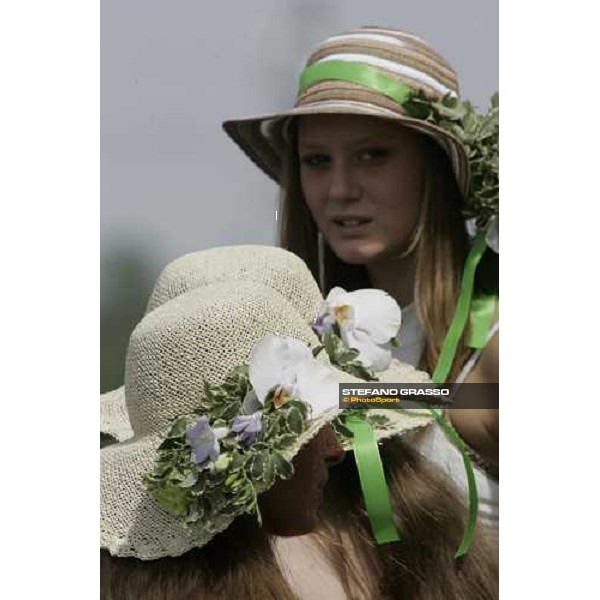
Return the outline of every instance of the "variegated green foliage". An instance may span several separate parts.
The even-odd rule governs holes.
[[[246,367],[234,369],[221,386],[205,383],[203,397],[197,409],[190,414],[181,416],[174,420],[164,440],[158,449],[154,469],[144,477],[144,482],[151,495],[167,512],[183,519],[190,527],[199,526],[209,532],[216,532],[227,517],[233,517],[246,512],[254,512],[260,520],[257,499],[257,489],[269,488],[277,478],[289,479],[293,473],[292,463],[284,457],[284,452],[307,430],[308,405],[300,399],[292,397],[279,408],[275,407],[271,393],[262,407],[262,430],[253,444],[247,448],[231,430],[220,441],[220,455],[217,461],[199,469],[194,463],[191,448],[186,438],[186,430],[196,422],[199,416],[207,416],[212,427],[228,427],[234,417],[241,413],[244,397],[251,388]]]
[[[378,378],[374,375],[373,371],[364,366],[358,359],[359,353],[357,349],[351,348],[345,345],[340,335],[339,326],[335,324],[332,332],[323,334],[320,338],[322,345],[312,350],[315,357],[323,349],[327,352],[330,362],[344,371],[354,376],[367,381],[378,381]]]
[[[353,439],[353,433],[345,424],[345,420],[351,416],[356,416],[362,419],[366,419],[374,429],[386,429],[391,426],[391,422],[389,418],[382,414],[375,414],[370,409],[349,409],[345,410],[337,418],[332,421],[332,426],[338,440],[342,445],[346,445]]]
[[[464,208],[464,217],[469,218],[475,217],[479,226],[484,227],[492,216],[498,214],[499,208],[499,98],[498,91],[491,97],[489,110],[484,114],[479,113],[471,103],[461,101],[448,95],[438,102],[430,102],[421,90],[411,94],[408,100],[403,103],[403,107],[411,117],[430,122],[454,135],[465,147],[470,167],[470,180],[469,189]]]

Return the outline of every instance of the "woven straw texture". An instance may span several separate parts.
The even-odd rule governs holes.
[[[385,95],[367,87],[343,81],[327,80],[314,83],[299,93],[292,109],[273,114],[229,120],[223,123],[224,130],[255,164],[274,180],[279,181],[282,168],[282,158],[286,149],[285,125],[290,117],[306,114],[333,113],[370,115],[393,120],[434,138],[442,147],[449,157],[458,183],[463,193],[467,193],[469,176],[468,161],[462,144],[454,136],[432,124],[408,117],[401,106]],[[413,35],[397,30],[379,27],[363,27],[333,36],[319,44],[306,63],[306,67],[329,61],[344,61],[357,62],[376,68],[388,76],[416,90],[422,90],[431,101],[439,100],[446,94],[459,96],[459,88],[456,73],[443,57],[424,41]]]
[[[199,529],[189,530],[177,519],[168,514],[150,497],[142,483],[142,476],[151,470],[157,450],[172,419],[195,408],[203,396],[203,380],[219,385],[234,367],[248,362],[254,342],[268,334],[290,336],[314,346],[320,343],[305,320],[281,294],[263,285],[248,281],[232,281],[205,286],[182,294],[158,307],[146,315],[131,335],[126,364],[127,409],[134,434],[133,439],[101,449],[101,546],[115,555],[151,559],[167,556],[177,556],[195,547],[201,547],[231,523],[233,517],[224,518],[213,530]],[[315,419],[294,446],[285,453],[290,459],[328,422],[339,414],[337,407]],[[427,417],[410,417],[398,413],[394,418],[394,430],[380,437],[397,434],[428,424]],[[406,382],[422,382],[425,375],[396,362],[387,377]],[[359,383],[358,379],[337,370],[340,383]],[[319,360],[327,362],[326,353],[320,353]]]
[[[166,267],[160,275],[150,298],[146,313],[150,312],[163,303],[191,289],[223,281],[252,281],[271,287],[292,303],[307,323],[313,319],[321,304],[322,297],[318,287],[305,263],[296,255],[280,248],[265,246],[242,245],[238,246],[219,247],[186,255],[175,260]]]
[[[251,281],[263,284],[277,291],[294,306],[306,323],[310,323],[318,311],[323,300],[317,284],[305,263],[298,257],[292,253],[282,249],[268,246],[242,245],[214,248],[185,255],[175,260],[165,267],[156,282],[146,309],[146,315],[168,301],[190,290],[223,281]],[[125,407],[125,389],[123,385],[117,389],[100,396],[101,417],[101,432],[109,435],[120,441],[130,438],[133,434]]]
[[[145,559],[179,555],[192,548],[204,545],[219,531],[227,527],[233,518],[224,519],[213,531],[199,530],[192,534],[178,520],[167,513],[149,496],[142,483],[142,476],[152,468],[156,450],[174,417],[193,411],[203,396],[203,380],[219,385],[234,367],[248,362],[252,347],[258,339],[267,334],[290,336],[314,346],[319,342],[301,315],[276,291],[253,282],[225,282],[193,290],[175,298],[151,312],[138,325],[131,336],[126,363],[127,408],[134,434],[133,439],[101,449],[101,546],[117,556],[134,556]],[[336,409],[320,416],[286,454],[291,459],[323,426],[340,412]],[[358,383],[357,379],[339,371],[339,382]]]

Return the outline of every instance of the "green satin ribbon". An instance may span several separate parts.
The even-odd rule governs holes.
[[[338,60],[333,60],[316,63],[308,67],[301,73],[299,83],[299,93],[301,93],[309,86],[322,81],[339,80],[364,86],[382,93],[401,105],[407,100],[411,92],[411,88],[377,68],[362,63]]]
[[[366,507],[374,536],[377,543],[382,544],[399,541],[400,537],[393,520],[393,512],[387,484],[375,435],[371,425],[367,420],[354,415],[349,415],[344,422],[345,426],[353,432],[353,449]]]
[[[442,346],[438,362],[432,376],[433,382],[441,384],[445,382],[453,364],[459,342],[463,334],[469,315],[474,286],[474,282],[476,269],[486,249],[486,233],[483,229],[477,233],[470,251],[465,263],[456,310]]]
[[[495,313],[497,295],[486,295],[482,294],[474,297],[471,304],[470,319],[470,335],[467,344],[470,348],[477,349],[483,348],[486,344],[488,333],[491,329]]]
[[[353,432],[353,448],[365,504],[375,540],[380,544],[401,541],[393,519],[393,511],[377,442],[372,426],[366,419],[350,414],[343,423]],[[474,535],[478,513],[478,493],[473,468],[464,443],[453,427],[437,409],[429,409],[431,414],[454,446],[459,450],[463,459],[468,483],[469,508],[467,525],[455,557],[458,558],[466,554],[470,548]]]
[[[461,453],[467,477],[469,501],[468,522],[460,545],[454,557],[459,558],[467,553],[472,543],[476,527],[478,512],[478,493],[472,463],[467,453],[465,445],[462,439],[453,427],[437,409],[430,409],[430,412],[437,422],[448,438]]]

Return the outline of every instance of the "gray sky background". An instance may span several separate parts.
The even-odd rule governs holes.
[[[459,73],[462,95],[483,108],[498,85],[498,0],[375,0],[317,1],[265,0],[206,2],[198,0],[101,0],[101,254],[104,272],[110,257],[123,248],[136,249],[156,271],[181,254],[218,245],[246,243],[273,244],[277,189],[222,132],[221,123],[226,118],[259,114],[292,106],[297,78],[313,45],[328,36],[361,25],[380,25],[398,27],[423,37],[445,56]]]

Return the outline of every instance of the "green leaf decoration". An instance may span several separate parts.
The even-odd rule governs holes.
[[[291,447],[306,430],[309,416],[309,406],[299,398],[290,398],[287,403],[278,408],[272,403],[272,393],[263,406],[262,422],[263,428],[256,441],[249,447],[242,445],[235,433],[231,431],[219,439],[220,455],[216,462],[203,465],[199,471],[193,460],[192,449],[185,436],[186,429],[201,416],[207,416],[211,427],[229,427],[233,419],[242,412],[242,400],[251,389],[247,367],[243,366],[232,371],[220,386],[204,382],[201,397],[193,413],[175,418],[157,452],[153,469],[143,477],[143,481],[151,496],[169,513],[182,519],[190,527],[200,527],[207,531],[217,531],[226,517],[234,517],[244,512],[252,512],[260,519],[255,483],[260,483],[263,488],[273,485],[277,478],[290,478],[293,472],[293,465],[280,454]]]
[[[172,482],[168,481],[161,485],[153,488],[152,491],[153,498],[169,513],[176,516],[186,516],[193,497],[189,491]]]
[[[448,95],[437,102],[431,102],[421,90],[412,93],[403,104],[403,108],[410,117],[429,122],[447,131],[461,141],[465,149],[470,165],[470,185],[463,209],[465,218],[475,217],[479,227],[484,227],[492,216],[497,215],[499,211],[499,94],[495,91],[490,100],[490,105],[486,113],[479,113],[471,103],[461,101]]]
[[[183,416],[176,418],[167,434],[167,439],[179,438],[185,435],[186,430],[190,423],[190,419],[186,416]]]
[[[367,419],[371,424],[375,428],[382,429],[386,429],[391,426],[391,421],[387,416],[379,414],[373,414],[369,412],[367,415]]]
[[[261,451],[253,456],[250,467],[250,474],[251,478],[258,481],[262,480],[263,473],[265,468],[265,461],[266,457],[265,455],[265,451]]]
[[[321,340],[332,364],[337,366],[342,370],[352,375],[368,381],[376,381],[378,380],[373,371],[367,368],[358,360],[359,352],[355,349],[346,346],[338,333],[332,332],[328,332],[322,336]]]
[[[268,453],[265,458],[264,469],[262,477],[262,481],[268,486],[274,485],[275,477],[275,460],[273,454]]]
[[[288,428],[290,431],[298,436],[301,434],[304,429],[304,421],[301,413],[296,407],[291,407],[287,412],[286,419]]]
[[[280,477],[284,479],[288,479],[292,477],[293,473],[293,466],[291,462],[287,460],[278,452],[274,452],[272,456],[274,467],[275,472],[276,476]]]
[[[275,438],[273,443],[273,447],[278,450],[284,450],[289,447],[297,440],[298,436],[295,434],[289,433],[285,433]]]

